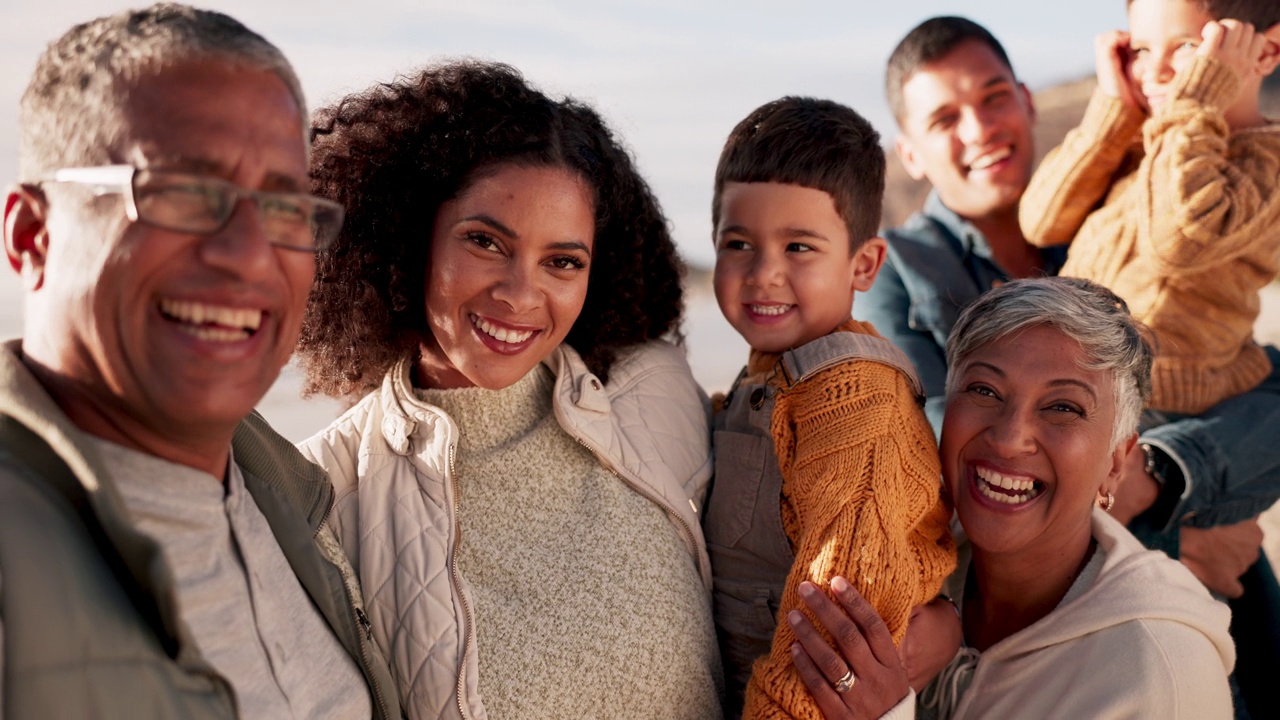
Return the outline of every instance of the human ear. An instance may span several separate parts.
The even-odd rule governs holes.
[[[854,291],[865,292],[871,288],[880,269],[885,261],[887,252],[887,242],[881,237],[872,237],[865,241],[855,252],[851,262],[852,272],[852,287]]]
[[[925,178],[924,169],[919,163],[915,155],[915,150],[910,140],[900,133],[895,141],[895,151],[902,164],[910,176],[915,180],[921,180]]]
[[[1258,59],[1257,68],[1261,76],[1265,78],[1273,72],[1280,63],[1280,23],[1277,23],[1262,33],[1265,38],[1261,55]]]
[[[31,186],[13,185],[7,194],[4,211],[4,238],[6,254],[11,267],[22,276],[24,287],[30,291],[39,290],[43,281],[43,273],[48,252],[48,231],[46,223],[46,210],[43,197],[39,190]]]
[[[1129,454],[1136,446],[1139,434],[1135,432],[1119,443],[1111,452],[1111,465],[1105,482],[1099,490],[1100,496],[1104,496],[1108,493],[1114,494],[1119,487],[1126,459]]]
[[[1018,82],[1018,88],[1023,97],[1025,103],[1031,120],[1034,122],[1036,118],[1036,110],[1032,94],[1025,84],[1026,83]]]

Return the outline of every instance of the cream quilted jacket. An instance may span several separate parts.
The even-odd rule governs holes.
[[[370,394],[323,431],[300,445],[302,452],[329,472],[337,493],[330,521],[359,576],[374,636],[390,660],[404,710],[410,718],[488,718],[478,694],[478,673],[468,585],[453,562],[457,536],[455,486],[451,473],[459,429],[440,409],[416,399],[410,384],[411,361],[405,359],[386,376],[380,390]],[[556,417],[563,429],[594,453],[602,465],[665,510],[695,559],[710,598],[711,576],[699,517],[711,472],[707,403],[679,348],[653,341],[616,361],[607,386],[588,370],[577,353],[565,344],[544,361],[556,375],[553,402]]]

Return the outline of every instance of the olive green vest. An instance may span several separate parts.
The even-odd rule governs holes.
[[[3,716],[8,720],[31,718],[236,718],[232,689],[198,653],[187,627],[177,613],[173,578],[158,545],[132,529],[121,501],[92,454],[20,362],[15,344],[0,351],[0,613],[3,620]],[[364,673],[378,718],[400,717],[396,693],[384,659],[371,641],[358,590],[325,552],[326,533],[319,531],[332,503],[333,490],[322,470],[307,462],[256,414],[240,424],[232,447],[248,488],[305,591]]]

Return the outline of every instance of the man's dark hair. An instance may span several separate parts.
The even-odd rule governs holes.
[[[900,127],[905,117],[905,106],[902,93],[903,86],[920,67],[937,61],[949,54],[965,42],[976,41],[988,46],[998,59],[1014,74],[1008,55],[997,39],[984,27],[966,18],[955,16],[939,16],[924,21],[911,30],[897,45],[888,60],[885,78],[885,91],[888,104]]]
[[[878,231],[885,181],[885,156],[878,134],[866,120],[851,108],[832,101],[800,97],[785,97],[757,108],[733,129],[722,151],[716,171],[712,210],[713,227],[719,226],[721,194],[726,183],[769,182],[796,185],[820,190],[830,195],[849,233],[851,253]]]

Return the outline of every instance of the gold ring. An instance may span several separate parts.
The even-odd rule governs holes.
[[[851,668],[845,675],[834,683],[834,687],[836,691],[843,694],[849,691],[855,684],[857,680]]]

